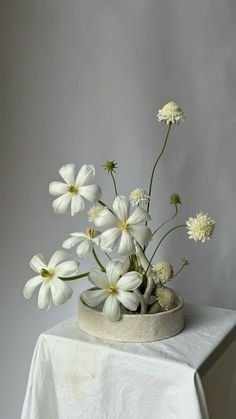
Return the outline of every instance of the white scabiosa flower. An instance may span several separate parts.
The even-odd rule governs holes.
[[[132,206],[139,205],[147,205],[150,199],[150,197],[147,192],[143,189],[139,188],[136,188],[130,193],[129,200],[131,202]]]
[[[77,248],[76,252],[79,257],[82,258],[87,254],[92,251],[95,244],[98,246],[99,244],[99,240],[100,232],[96,231],[92,228],[88,228],[84,234],[84,232],[72,233],[69,235],[72,236],[63,242],[63,247],[66,249],[70,249],[74,246],[80,243]]]
[[[91,222],[93,222],[96,217],[103,208],[104,210],[104,206],[98,203],[98,204],[91,207],[87,213],[88,215],[88,220]]]
[[[172,102],[167,103],[163,108],[159,110],[157,115],[158,121],[164,121],[168,126],[171,122],[172,124],[179,123],[180,121],[184,121],[185,117],[184,113],[181,109],[175,102],[171,101]]]
[[[165,261],[162,261],[158,263],[153,265],[153,270],[156,274],[162,284],[166,283],[168,281],[172,278],[174,273],[173,271],[173,267],[170,263]]]
[[[83,301],[90,307],[94,307],[104,302],[103,311],[104,315],[108,320],[113,321],[119,320],[121,315],[120,304],[129,310],[136,311],[139,304],[139,299],[137,295],[131,292],[140,286],[142,279],[142,275],[135,271],[126,273],[127,267],[124,263],[118,260],[110,260],[106,266],[106,273],[99,271],[101,270],[96,269],[90,272],[89,279],[98,289],[94,290],[93,289],[83,292],[81,296]]]
[[[176,305],[175,294],[168,288],[157,286],[155,292],[157,299],[157,301],[163,310],[167,311],[173,309]]]
[[[61,195],[52,202],[54,211],[58,214],[62,214],[66,212],[71,203],[71,214],[72,216],[84,210],[84,198],[91,202],[95,202],[99,200],[101,195],[101,189],[98,185],[90,184],[90,182],[94,179],[95,175],[95,170],[93,165],[86,164],[82,166],[76,178],[75,177],[75,164],[67,164],[60,169],[59,173],[65,182],[60,182],[56,181],[49,183],[49,194],[56,196]]]
[[[151,240],[152,234],[149,228],[140,224],[151,219],[148,213],[143,209],[137,206],[130,216],[130,204],[128,200],[125,196],[117,196],[113,203],[113,213],[107,208],[105,208],[100,212],[94,220],[95,225],[99,227],[110,227],[107,231],[103,232],[100,237],[100,245],[103,250],[107,250],[111,249],[119,242],[118,254],[125,255],[135,254],[134,239],[142,246]]]
[[[65,250],[57,250],[52,256],[48,264],[47,265],[42,255],[38,254],[33,257],[30,262],[30,267],[38,274],[26,282],[23,292],[25,299],[30,299],[34,291],[41,284],[38,296],[38,308],[42,310],[49,310],[52,300],[55,305],[61,305],[71,298],[73,291],[70,286],[60,279],[60,277],[69,277],[77,274],[79,265],[78,262],[72,261],[63,261],[69,256],[69,252]]]
[[[208,214],[204,214],[203,212],[199,212],[194,218],[190,217],[186,223],[186,227],[188,231],[189,237],[189,239],[193,239],[195,242],[199,241],[204,242],[212,237],[213,232],[215,227],[215,222],[212,218],[208,217]]]

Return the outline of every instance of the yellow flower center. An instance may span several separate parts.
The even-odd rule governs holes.
[[[90,239],[94,238],[94,229],[92,228],[88,228],[86,231],[86,235],[90,238],[92,238]]]
[[[129,227],[128,223],[126,222],[128,221],[125,221],[121,223],[120,226],[121,231],[127,231]]]
[[[113,295],[117,293],[117,286],[115,285],[110,284],[108,288],[107,287],[107,291],[109,294],[113,294]]]
[[[75,185],[72,184],[68,186],[67,191],[73,195],[74,195],[78,194],[79,190],[79,189],[80,188]]]
[[[43,279],[43,280],[47,282],[51,280],[53,276],[53,271],[52,269],[48,269],[42,268],[40,272],[40,274]]]

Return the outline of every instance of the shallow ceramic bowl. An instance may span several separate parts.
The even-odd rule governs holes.
[[[91,308],[84,303],[79,296],[79,325],[81,330],[91,335],[107,340],[126,342],[144,342],[162,340],[176,335],[182,331],[184,327],[184,305],[183,298],[175,291],[176,299],[176,307],[173,309],[168,311],[152,314],[122,314],[121,319],[116,322],[111,322],[105,318],[102,312],[102,307]]]

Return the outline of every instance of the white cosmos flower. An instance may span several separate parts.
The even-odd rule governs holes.
[[[94,179],[95,175],[95,170],[93,165],[86,164],[82,166],[76,178],[75,177],[75,164],[67,164],[60,169],[59,173],[65,182],[60,182],[56,181],[49,183],[49,194],[56,196],[61,195],[52,202],[54,211],[58,214],[62,214],[66,212],[71,202],[71,214],[72,216],[84,210],[84,198],[91,202],[95,202],[99,200],[101,195],[101,189],[98,185],[90,184],[90,182]]]
[[[121,304],[129,310],[136,311],[139,304],[139,299],[137,295],[132,292],[134,290],[139,287],[142,281],[142,275],[135,271],[125,273],[127,270],[127,265],[118,260],[110,260],[106,266],[106,274],[97,269],[90,272],[89,279],[99,289],[95,290],[88,290],[82,293],[82,299],[89,307],[94,307],[104,302],[103,311],[104,315],[108,320],[113,321],[119,320],[121,315],[120,304]]]
[[[94,246],[94,244],[99,245],[99,241],[100,233],[99,231],[96,231],[92,228],[88,228],[84,234],[84,232],[72,233],[69,235],[73,237],[71,237],[66,240],[63,242],[63,246],[65,249],[69,249],[76,245],[80,243],[77,248],[76,252],[79,257],[82,258],[88,253],[92,251]]]
[[[198,214],[196,214],[196,217],[190,217],[186,223],[187,228],[189,236],[189,239],[193,239],[195,242],[198,241],[204,242],[212,237],[213,232],[215,227],[215,222],[212,218],[208,217],[208,214],[205,214],[201,212]]]
[[[113,203],[113,207],[114,215],[108,208],[104,208],[97,216],[94,220],[95,225],[99,227],[110,227],[107,231],[103,232],[100,237],[100,245],[103,250],[112,249],[117,243],[120,240],[118,251],[119,254],[124,255],[129,255],[135,253],[134,239],[141,245],[143,245],[150,241],[152,236],[151,231],[148,227],[139,224],[151,219],[148,213],[143,209],[137,206],[130,216],[130,204],[128,199],[124,196],[117,196]]]
[[[34,291],[41,284],[38,296],[38,308],[42,310],[49,310],[52,300],[55,305],[61,305],[71,298],[73,291],[70,286],[60,279],[60,277],[68,277],[76,275],[78,271],[79,263],[74,261],[63,261],[69,256],[69,252],[61,249],[56,251],[52,256],[47,265],[41,253],[33,256],[30,262],[30,267],[38,274],[26,282],[23,292],[25,299],[30,299]]]

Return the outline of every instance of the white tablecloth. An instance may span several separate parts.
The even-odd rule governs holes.
[[[22,415],[22,419],[209,419],[236,419],[236,347],[234,337],[236,325],[236,311],[207,307],[198,307],[186,304],[186,326],[183,332],[177,336],[166,340],[150,343],[118,343],[103,341],[80,332],[76,318],[69,319],[39,336],[33,357]]]

